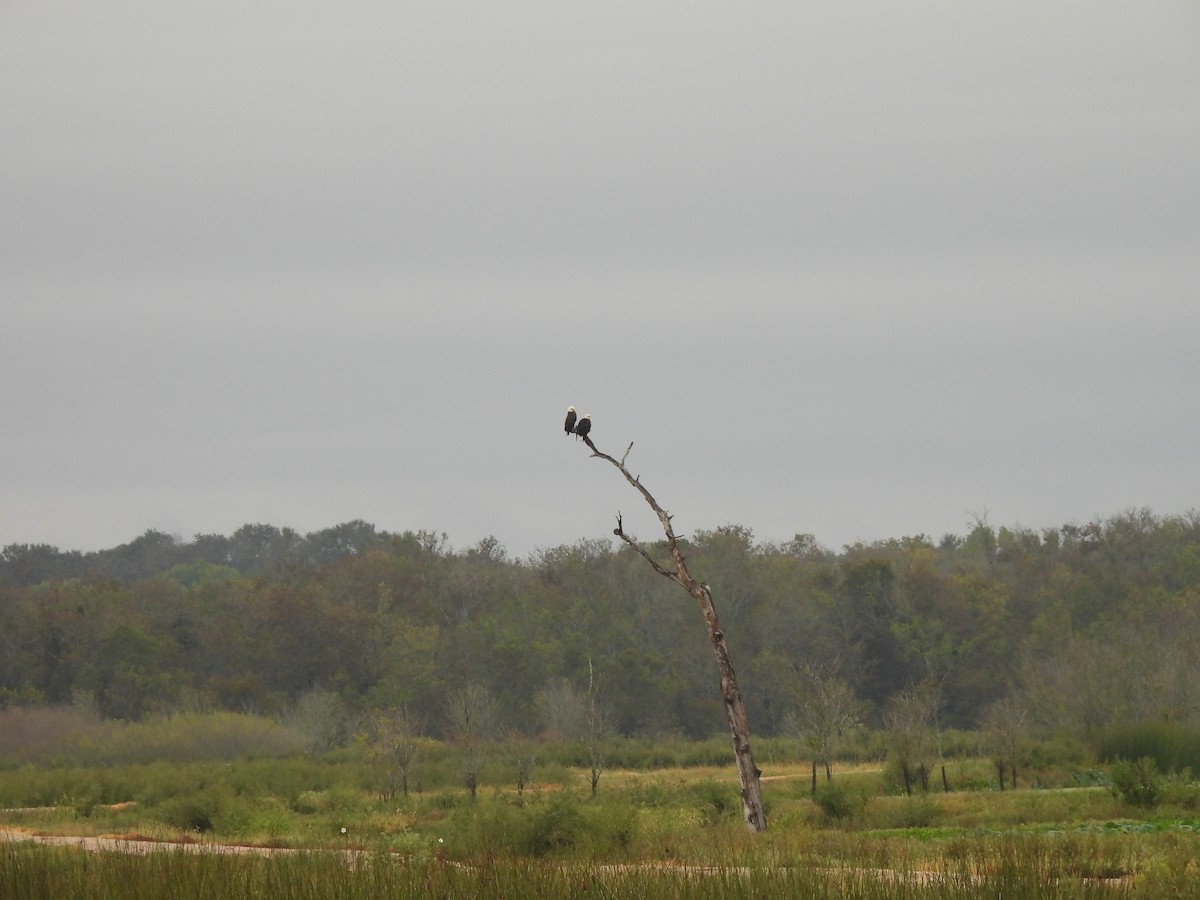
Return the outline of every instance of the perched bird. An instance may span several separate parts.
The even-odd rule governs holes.
[[[590,414],[585,414],[578,422],[575,428],[575,432],[577,435],[586,439],[591,429],[592,423]]]
[[[576,420],[576,411],[574,406],[569,406],[567,410],[566,416],[564,424],[564,429],[566,434],[572,434],[574,431]]]

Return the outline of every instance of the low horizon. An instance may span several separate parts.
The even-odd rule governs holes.
[[[859,547],[869,547],[894,541],[924,539],[936,547],[950,537],[964,541],[976,527],[987,526],[996,531],[1027,532],[1042,536],[1049,531],[1059,533],[1065,528],[1079,528],[1093,524],[1103,525],[1128,516],[1149,516],[1159,521],[1200,519],[1200,508],[1192,507],[1181,512],[1164,513],[1147,506],[1131,506],[1113,512],[1084,519],[1069,519],[1056,525],[1043,524],[1035,526],[1020,522],[1004,523],[995,521],[985,509],[979,518],[965,522],[963,530],[937,533],[926,531],[909,532],[834,544],[824,542],[819,534],[799,531],[786,538],[763,537],[750,525],[738,522],[727,522],[707,528],[698,528],[678,536],[682,541],[695,540],[695,535],[736,527],[748,531],[755,547],[780,547],[802,537],[811,537],[822,551],[836,554]],[[591,536],[581,536],[572,540],[538,546],[526,551],[514,552],[500,535],[488,534],[467,543],[456,543],[453,535],[443,529],[414,527],[395,529],[358,517],[307,530],[276,522],[246,522],[227,531],[196,532],[189,535],[150,526],[126,540],[104,546],[86,547],[65,546],[42,541],[9,541],[0,548],[46,546],[64,553],[90,554],[107,552],[128,545],[149,534],[168,535],[178,546],[188,546],[205,537],[231,537],[245,527],[263,527],[292,532],[301,538],[306,539],[346,525],[361,523],[369,526],[379,534],[391,537],[426,534],[445,539],[444,549],[452,553],[462,553],[493,540],[510,560],[519,561],[535,556],[540,551],[573,546],[583,542],[609,539],[614,549],[620,549],[622,545],[609,531]],[[646,542],[653,543],[661,539],[661,533],[642,537]]]

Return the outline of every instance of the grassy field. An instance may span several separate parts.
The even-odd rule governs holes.
[[[0,844],[0,897],[463,897],[474,896],[633,897],[1200,897],[1197,791],[1183,779],[1153,807],[1130,804],[1101,784],[1103,772],[1059,773],[1060,786],[1002,792],[980,789],[907,796],[889,790],[878,766],[843,767],[812,798],[807,764],[774,762],[763,780],[771,830],[757,837],[744,831],[732,765],[606,771],[593,798],[583,771],[559,764],[542,766],[524,792],[504,784],[498,762],[474,801],[455,783],[453,760],[428,759],[420,790],[385,801],[376,797],[361,759],[344,751],[323,757],[93,766],[24,764],[0,770],[0,826],[33,834],[115,837],[189,844],[212,851],[200,854],[183,847],[147,854],[48,846],[25,840]],[[953,763],[951,782],[986,787],[987,766],[970,760]],[[284,849],[272,855],[234,853],[229,846]]]

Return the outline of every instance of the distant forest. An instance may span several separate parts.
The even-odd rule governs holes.
[[[357,520],[310,534],[259,524],[187,541],[153,530],[114,549],[84,554],[43,545],[8,545],[0,555],[0,705],[89,704],[106,717],[125,719],[199,707],[279,714],[316,690],[359,710],[404,708],[434,736],[445,732],[448,698],[469,685],[490,691],[507,730],[533,735],[541,728],[534,699],[556,684],[586,690],[590,674],[619,734],[707,738],[725,728],[712,655],[695,602],[631,551],[606,539],[585,540],[512,559],[494,537],[455,551],[444,534],[383,531]],[[1200,725],[1200,512],[1171,518],[1131,509],[1106,520],[1038,531],[975,522],[965,535],[907,537],[829,550],[808,534],[780,544],[756,542],[750,529],[736,524],[695,533],[685,542],[691,572],[711,585],[756,734],[780,734],[798,700],[798,672],[820,670],[848,684],[870,723],[879,724],[896,697],[921,685],[935,694],[939,724],[972,729],[996,701],[1017,702],[1043,730],[1084,734],[1113,725],[1153,720]]]

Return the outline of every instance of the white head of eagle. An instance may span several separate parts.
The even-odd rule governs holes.
[[[564,426],[565,434],[573,434],[576,421],[576,411],[574,406],[569,406],[567,410]]]

